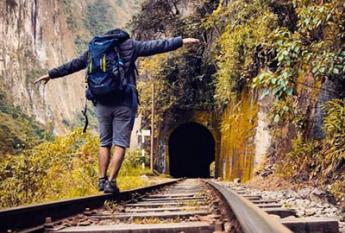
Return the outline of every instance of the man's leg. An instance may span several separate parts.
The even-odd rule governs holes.
[[[100,178],[105,178],[107,173],[108,165],[109,167],[110,157],[110,147],[102,147],[102,145],[99,149],[99,172]]]
[[[114,148],[113,155],[111,161],[111,168],[110,175],[108,180],[111,181],[117,178],[118,174],[122,164],[124,157],[126,149],[122,147],[118,146],[115,146]]]
[[[131,132],[133,128],[133,122],[132,115],[133,117],[133,112],[131,108],[127,106],[118,106],[114,109],[113,116],[114,114],[113,127],[113,142],[114,148],[113,155],[111,159],[111,169],[109,178],[104,190],[107,193],[116,193],[119,191],[115,181],[113,182],[114,178],[116,180],[123,161],[124,159],[126,148],[128,148],[130,144],[130,140]]]
[[[96,113],[98,121],[100,138],[99,159],[99,191],[103,191],[106,183],[107,177],[107,171],[109,164],[111,151],[112,139],[112,124],[113,118],[112,113],[112,109],[106,106],[104,106],[98,103],[96,106]]]

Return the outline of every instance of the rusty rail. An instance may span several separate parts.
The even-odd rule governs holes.
[[[206,182],[208,184],[220,194],[228,204],[231,210],[240,224],[241,228],[244,233],[293,233],[289,229],[284,226],[278,221],[269,215],[249,201],[232,191],[208,179]]]
[[[181,180],[176,180],[165,182],[158,184],[136,189],[125,191],[115,196],[111,194],[104,194],[72,199],[47,203],[24,206],[0,210],[0,232],[6,232],[9,230],[13,231],[24,230],[25,228],[25,232],[38,232],[43,231],[45,220],[48,216],[55,221],[61,219],[83,212],[86,208],[93,209],[100,208],[106,200],[114,200],[118,201],[129,200],[136,196],[159,189],[165,186],[173,184]]]

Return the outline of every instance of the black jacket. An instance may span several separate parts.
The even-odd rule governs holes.
[[[136,85],[136,71],[135,62],[138,57],[144,57],[175,50],[181,47],[183,43],[182,37],[174,37],[176,38],[158,40],[144,41],[138,41],[133,39],[129,39],[123,42],[119,46],[119,51],[120,55],[124,62],[126,69],[126,73],[128,77],[129,82]],[[49,77],[53,79],[65,76],[70,74],[81,70],[87,68],[88,62],[88,52],[86,51],[78,57],[56,68],[49,70]],[[115,99],[103,104],[110,105],[131,105],[132,101],[131,95],[129,95],[124,98]]]
[[[183,43],[181,37],[176,37],[174,38],[161,40],[141,41],[137,41],[133,39],[129,39],[122,43],[119,47],[119,52],[121,57],[124,61],[125,66],[128,67],[127,74],[131,76],[129,80],[132,80],[132,83],[135,84],[135,62],[138,57],[144,57],[175,50],[181,47]],[[85,52],[78,57],[56,68],[49,70],[49,77],[53,79],[56,78],[62,77],[81,70],[86,68],[88,64],[88,52]]]

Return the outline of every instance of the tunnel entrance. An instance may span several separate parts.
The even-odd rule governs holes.
[[[194,123],[187,123],[181,125],[175,130],[174,130],[169,139],[169,155],[170,175],[177,178],[181,177],[196,178],[206,178],[210,177],[210,166],[211,162],[215,160],[215,141],[210,131],[205,127],[200,124]]]

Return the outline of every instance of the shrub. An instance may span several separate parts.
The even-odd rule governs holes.
[[[58,137],[54,140],[49,142],[45,142],[29,150],[27,150],[15,156],[11,155],[6,156],[0,160],[0,207],[4,208],[26,204],[58,200],[88,195],[97,194],[98,168],[98,161],[97,157],[99,145],[97,136],[87,133],[83,134],[81,129],[77,129],[68,135]],[[131,151],[126,155],[125,160],[118,179],[118,184],[122,190],[145,185],[148,183],[147,179],[142,178],[140,174],[145,174],[149,171],[140,167],[140,162],[138,159],[138,151]]]

